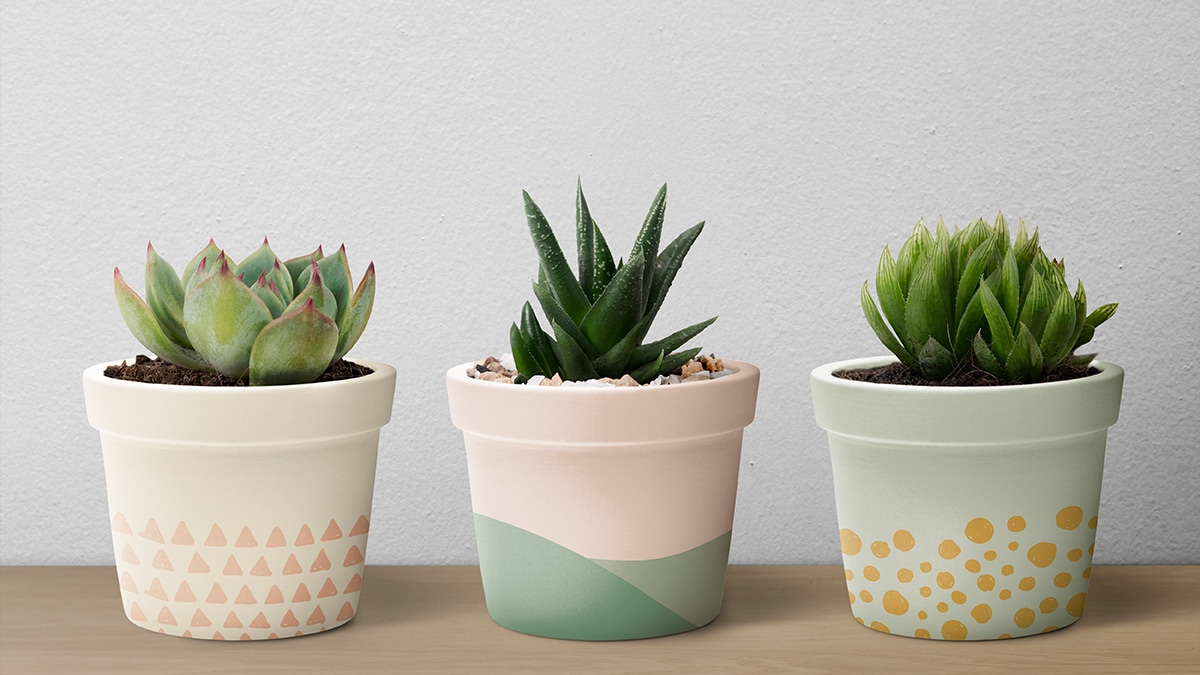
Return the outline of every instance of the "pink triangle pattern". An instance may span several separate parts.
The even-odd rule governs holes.
[[[132,535],[132,531],[125,516],[122,513],[118,512],[112,516],[111,530],[115,533],[128,535]]]
[[[248,526],[242,528],[238,538],[234,545],[240,548],[252,548],[258,546],[257,542],[253,536]]]
[[[273,548],[286,546],[286,539],[280,527],[276,526],[271,531],[268,537],[266,546],[269,548]]]
[[[334,519],[331,519],[324,533],[321,538],[322,541],[329,541],[341,539],[344,534]]]
[[[146,527],[140,534],[142,537],[158,543],[164,543],[163,538],[155,519],[151,518],[147,523]]]
[[[189,546],[194,544],[194,540],[185,523],[181,521],[178,525],[172,537],[171,542],[172,544]]]
[[[217,523],[140,513],[132,509],[112,512],[110,520],[117,561],[120,590],[125,599],[126,613],[131,621],[157,632],[201,639],[228,640],[275,639],[324,631],[351,620],[356,613],[357,595],[361,591],[365,540],[371,524],[365,514],[344,519],[332,518],[299,523]],[[133,529],[129,522],[145,523],[143,528]],[[207,533],[199,539],[192,533]],[[289,542],[287,532],[296,533]]]

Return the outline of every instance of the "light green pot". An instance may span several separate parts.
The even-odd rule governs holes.
[[[833,372],[876,367],[895,361],[890,357],[830,363],[811,372],[815,421],[828,432],[842,551],[851,611],[859,622],[878,631],[921,638],[960,640],[1002,639],[1052,631],[1078,621],[1086,603],[1097,524],[1107,429],[1117,421],[1124,371],[1111,363],[1093,362],[1100,374],[1062,382],[998,387],[941,387],[874,384],[835,378]]]

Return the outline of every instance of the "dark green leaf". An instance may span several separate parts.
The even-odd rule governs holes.
[[[523,192],[527,219],[530,232],[551,289],[563,309],[574,323],[581,322],[590,308],[590,304],[578,281],[572,273],[554,234],[544,216],[527,192]]]
[[[702,231],[706,223],[702,222],[682,232],[661,251],[655,264],[655,269],[646,299],[646,316],[655,317],[660,309],[671,286],[683,262],[691,247]]]
[[[548,376],[552,376],[559,371],[558,363],[551,345],[551,340],[541,327],[530,303],[526,302],[522,308],[521,325],[521,331],[526,344],[537,361],[543,373]]]
[[[663,353],[668,354],[677,349],[696,336],[715,321],[718,317],[713,317],[707,320],[689,326],[666,337],[649,344],[639,346],[634,349],[630,361],[637,363],[644,363],[650,361],[656,354]]]
[[[647,383],[658,375],[663,365],[664,354],[660,352],[655,359],[635,368],[630,374],[633,378],[641,384]]]
[[[559,323],[563,330],[571,334],[573,341],[580,345],[590,359],[596,359],[600,354],[591,344],[559,304],[546,285],[533,283],[534,292],[546,317],[552,324]],[[563,362],[560,356],[559,361]]]
[[[580,324],[580,329],[592,346],[602,354],[615,346],[643,317],[643,286],[645,261],[637,254],[631,261],[619,271],[588,312]]]
[[[665,203],[668,185],[664,184],[657,193],[636,239],[630,255],[630,261],[639,256],[645,261],[642,288],[650,288],[652,281],[652,277],[654,273],[660,244],[663,221],[665,213]]]
[[[578,259],[578,278],[582,289],[590,302],[594,303],[601,293],[595,288],[595,267],[596,263],[595,248],[595,228],[582,190],[581,181],[577,181],[576,220],[576,232]]]
[[[605,289],[615,275],[617,269],[610,249],[598,225],[593,221],[595,255],[592,291],[597,297]]]
[[[515,321],[510,327],[510,346],[516,367],[519,373],[527,378],[536,375],[547,375],[540,362],[533,354]]]
[[[669,374],[678,369],[699,354],[702,348],[695,347],[673,354],[668,355],[663,358],[656,374],[652,375],[650,379],[657,375],[664,375]]]
[[[551,323],[559,349],[560,363],[563,369],[562,376],[565,380],[584,381],[598,377],[591,363],[591,359],[585,352],[582,346],[565,327],[552,319]]]

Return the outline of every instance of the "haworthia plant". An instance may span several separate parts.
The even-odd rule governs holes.
[[[1078,281],[1074,295],[1066,282],[1064,262],[1049,259],[1040,247],[1038,230],[1030,236],[1022,219],[1012,243],[1006,219],[999,213],[993,226],[980,219],[951,233],[940,218],[934,235],[919,221],[895,258],[886,245],[879,261],[876,279],[877,305],[864,281],[860,298],[866,318],[881,342],[901,360],[927,380],[939,381],[968,367],[978,367],[1009,384],[1037,382],[1067,362],[1089,363],[1096,354],[1078,355],[1074,351],[1091,340],[1097,327],[1116,313],[1116,303],[1103,305],[1088,313],[1083,283]]]
[[[355,290],[343,245],[334,255],[324,256],[320,247],[309,254],[281,262],[265,240],[260,248],[237,264],[212,241],[185,266],[182,276],[148,244],[147,251],[145,301],[126,283],[118,268],[114,270],[114,285],[119,311],[133,335],[142,345],[164,360],[189,369],[219,373],[235,379],[247,378],[251,386],[312,382],[353,347],[365,329],[373,305],[376,283],[372,262]]]
[[[519,322],[510,327],[510,343],[517,369],[524,380],[539,374],[577,381],[604,377],[619,378],[627,374],[642,384],[678,368],[701,352],[699,347],[676,351],[716,320],[716,316],[649,343],[643,343],[686,254],[703,229],[704,221],[686,230],[660,250],[667,189],[663,184],[652,204],[627,260],[615,262],[605,239],[590,212],[581,185],[577,185],[576,210],[577,275],[572,270],[545,216],[527,192],[523,193],[527,222],[541,265],[532,288],[551,330],[544,330],[530,302],[525,302]]]

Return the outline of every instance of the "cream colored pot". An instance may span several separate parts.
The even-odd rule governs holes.
[[[85,370],[83,380],[88,419],[101,435],[117,575],[126,616],[136,625],[149,630],[186,637],[223,640],[283,638],[323,631],[347,623],[357,611],[369,528],[379,431],[390,420],[396,373],[388,364],[358,361],[376,371],[365,377],[334,382],[262,387],[203,387],[136,383],[106,378],[103,363]]]
[[[988,387],[934,387],[869,384],[836,378],[834,372],[886,365],[894,358],[874,358],[828,364],[811,372],[815,421],[828,432],[842,550],[851,612],[860,623],[883,632],[923,638],[981,640],[1023,636],[1055,630],[1079,620],[1086,601],[1097,525],[1107,429],[1117,421],[1124,371],[1111,363],[1094,362],[1098,375],[1068,381],[1029,385]]]
[[[471,363],[453,367],[446,375],[452,421],[464,433],[480,564],[488,611],[497,624],[522,632],[553,637],[592,640],[645,638],[690,630],[711,622],[720,611],[733,521],[743,429],[753,420],[760,371],[750,364],[724,361],[733,374],[716,380],[657,387],[583,388],[535,387],[474,380],[464,374]]]

